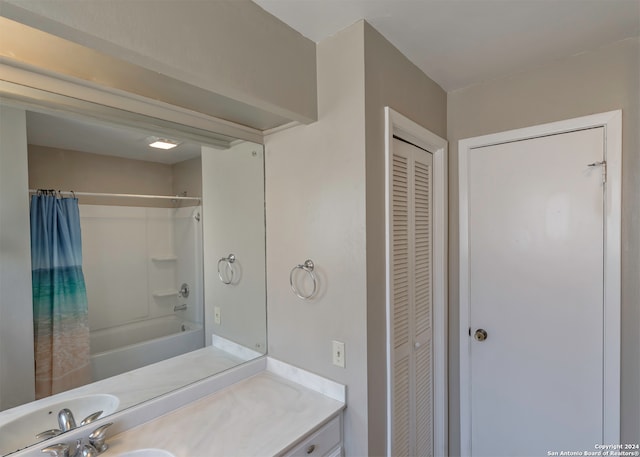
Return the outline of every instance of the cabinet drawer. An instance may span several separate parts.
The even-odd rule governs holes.
[[[297,445],[289,452],[285,454],[285,457],[318,457],[327,455],[331,451],[341,442],[341,423],[339,415],[330,422]]]

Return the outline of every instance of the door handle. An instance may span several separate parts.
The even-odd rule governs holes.
[[[477,329],[474,334],[474,339],[477,341],[481,342],[486,340],[488,336],[487,332],[483,329]]]

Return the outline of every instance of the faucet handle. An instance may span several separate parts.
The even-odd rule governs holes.
[[[58,443],[53,445],[52,445],[42,449],[41,452],[44,453],[49,453],[49,455],[56,457],[70,457],[69,454],[70,448],[68,444],[62,443]]]
[[[102,415],[103,411],[101,410],[91,414],[82,420],[80,424],[81,426],[86,425],[94,421],[100,417]]]
[[[63,432],[59,429],[51,429],[39,433],[36,435],[36,439],[47,439],[58,435],[62,433]]]
[[[96,457],[98,456],[100,452],[93,446],[89,444],[87,446],[87,444],[82,447],[82,449],[80,455],[83,457]]]
[[[82,441],[78,440],[72,445],[64,443],[58,443],[47,447],[41,450],[42,453],[48,453],[53,456],[58,457],[75,457],[78,453],[81,447]]]
[[[97,428],[89,434],[89,441],[92,446],[100,453],[105,452],[108,448],[106,441],[106,430],[114,423],[107,423]]]
[[[69,456],[72,457],[76,457],[80,455],[80,453],[82,446],[82,439],[77,439],[74,445],[69,445]]]

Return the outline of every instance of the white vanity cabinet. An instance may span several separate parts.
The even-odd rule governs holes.
[[[342,412],[327,424],[323,426],[318,430],[313,432],[307,437],[303,438],[301,442],[295,445],[293,449],[285,453],[283,457],[339,457],[343,455],[342,422]]]

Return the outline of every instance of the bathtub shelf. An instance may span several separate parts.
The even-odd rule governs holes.
[[[163,297],[178,296],[179,291],[176,289],[167,289],[165,290],[158,290],[153,292],[153,296],[158,298]]]
[[[177,260],[177,256],[169,255],[165,256],[155,256],[151,257],[151,260],[155,262],[166,262],[175,261]]]

